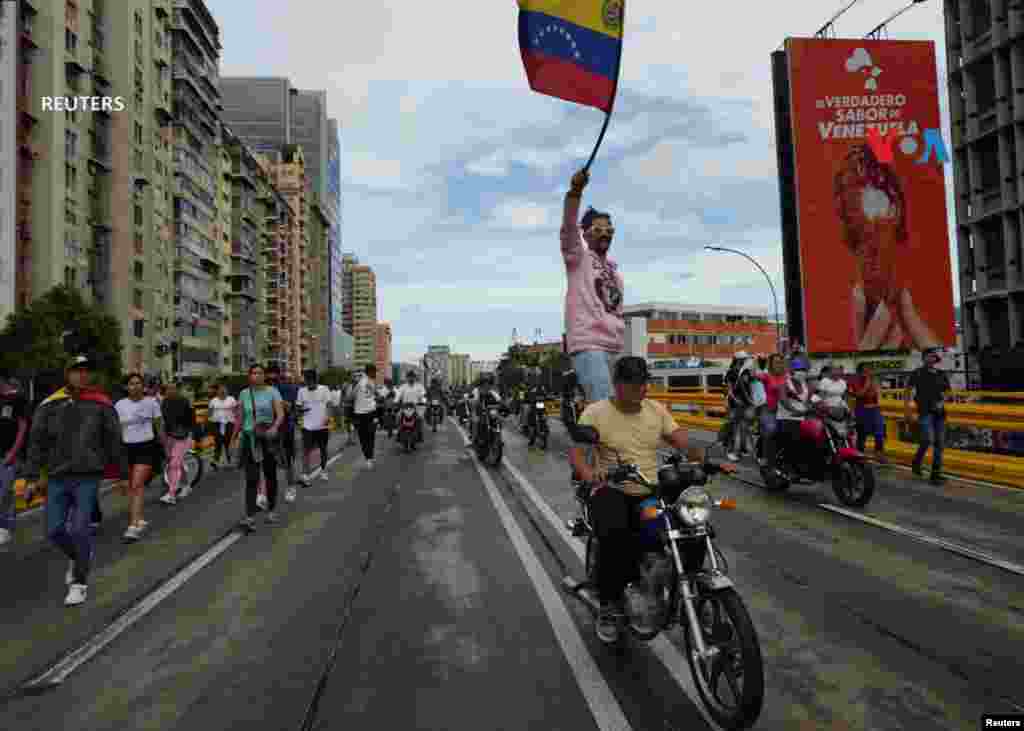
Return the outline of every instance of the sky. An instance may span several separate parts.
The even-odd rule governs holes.
[[[519,54],[515,0],[449,0],[443,4],[398,0],[355,3],[320,0],[206,0],[221,29],[223,75],[285,76],[301,89],[327,89],[328,111],[341,127],[343,246],[376,270],[380,320],[392,323],[394,361],[417,361],[429,345],[445,345],[480,360],[497,358],[509,346],[514,328],[525,340],[561,338],[566,282],[557,240],[562,199],[572,173],[586,162],[604,118],[603,112],[530,92]],[[809,37],[850,0],[786,0],[774,3],[699,3],[699,7],[676,0],[631,0],[628,5],[619,93],[607,135],[594,165],[584,203],[612,213],[617,233],[610,253],[625,277],[625,304],[650,301],[771,307],[771,296],[763,275],[737,255],[704,252],[706,244],[739,248],[758,260],[774,280],[784,317],[780,220],[769,56],[788,36]],[[889,39],[936,41],[944,140],[950,140],[942,2],[931,0],[903,15],[889,26]],[[908,0],[863,0],[835,23],[836,37],[859,38],[906,4]],[[946,169],[950,231],[954,221],[951,171]]]

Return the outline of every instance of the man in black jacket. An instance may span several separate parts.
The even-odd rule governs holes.
[[[47,468],[46,528],[48,537],[72,562],[65,580],[70,589],[64,604],[71,607],[81,604],[86,600],[88,576],[93,556],[94,543],[89,523],[96,509],[99,485],[108,466],[117,464],[120,456],[121,430],[116,411],[106,394],[90,385],[93,363],[87,356],[77,356],[69,364],[66,374],[66,387],[43,402],[34,413],[28,444],[28,452],[21,474],[26,480],[26,499],[30,500],[42,468]],[[69,513],[71,526],[67,529]]]
[[[938,368],[942,358],[942,348],[932,348],[923,352],[924,365],[912,373],[905,394],[905,419],[908,424],[912,422],[911,400],[915,401],[917,406],[919,433],[919,446],[912,463],[913,474],[923,478],[922,463],[928,449],[934,447],[930,484],[941,485],[945,483],[945,478],[942,473],[946,426],[945,395],[952,388],[947,374]]]

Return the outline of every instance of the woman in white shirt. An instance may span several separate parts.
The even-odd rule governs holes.
[[[234,398],[228,394],[225,384],[218,384],[216,396],[208,403],[208,419],[215,441],[215,453],[211,464],[213,468],[217,470],[223,451],[223,466],[230,466],[229,446],[233,437],[235,426],[234,421],[237,402]]]
[[[130,374],[126,383],[128,396],[118,401],[115,406],[122,430],[122,478],[127,477],[130,515],[129,526],[123,538],[128,542],[137,541],[148,525],[143,516],[143,490],[156,470],[160,468],[162,460],[161,442],[157,439],[161,417],[160,405],[154,398],[144,396],[144,386],[142,376],[138,374]]]

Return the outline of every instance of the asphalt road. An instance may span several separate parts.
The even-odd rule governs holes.
[[[462,729],[709,729],[694,701],[685,663],[672,648],[679,638],[611,653],[594,638],[590,611],[558,589],[564,574],[581,574],[581,562],[561,522],[575,514],[564,454],[569,442],[555,420],[550,450],[529,450],[521,436],[506,428],[507,461],[499,470],[479,467],[451,421],[413,455],[402,455],[381,434],[376,470],[364,471],[356,447],[345,448],[329,470],[331,480],[300,491],[297,503],[283,507],[282,523],[237,540],[57,686],[32,696],[18,692],[27,681],[91,639],[192,560],[233,531],[243,507],[239,473],[214,474],[176,508],[147,505],[150,534],[130,547],[119,543],[126,517],[122,497],[104,498],[107,519],[86,606],[63,608],[65,561],[43,541],[39,516],[20,521],[15,549],[0,556],[5,578],[0,614],[0,688],[10,692],[0,708],[0,729],[301,729],[365,728]],[[722,479],[713,491],[738,498],[739,510],[715,514],[720,544],[759,633],[766,666],[766,698],[761,729],[976,729],[982,713],[1024,709],[1024,578],[819,508],[833,497],[822,487],[797,487],[785,496],[768,495],[744,482]],[[916,485],[894,468],[882,472],[877,498],[863,513],[1024,564],[1019,528],[1024,492],[951,483],[945,488]],[[757,482],[752,470],[743,467],[739,476]]]

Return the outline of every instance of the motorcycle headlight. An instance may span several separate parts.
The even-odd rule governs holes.
[[[498,410],[493,408],[489,411],[490,416],[496,418],[498,417]]]
[[[539,410],[546,410],[546,404],[542,402],[540,402],[536,404],[536,408]]]
[[[692,487],[685,490],[678,499],[674,507],[680,519],[688,526],[695,527],[703,524],[707,521],[712,505],[711,497],[702,489],[698,487]]]

